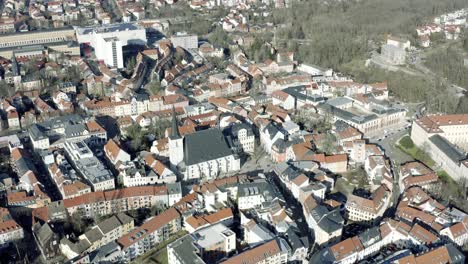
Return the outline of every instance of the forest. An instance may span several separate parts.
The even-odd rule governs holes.
[[[366,57],[369,51],[374,50],[387,34],[394,34],[406,36],[411,40],[415,38],[415,30],[416,26],[428,21],[431,17],[468,6],[468,0],[449,0],[445,1],[435,0],[405,0],[339,1],[309,0],[311,1],[293,1],[291,7],[285,10],[275,10],[272,15],[273,23],[285,25],[278,29],[275,38],[278,43],[289,49],[298,53],[298,58],[304,62],[323,66],[336,68],[355,59],[361,59]]]

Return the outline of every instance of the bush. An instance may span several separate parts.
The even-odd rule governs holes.
[[[403,137],[400,141],[400,145],[405,148],[408,149],[409,149],[414,147],[414,143],[410,137],[408,136]]]

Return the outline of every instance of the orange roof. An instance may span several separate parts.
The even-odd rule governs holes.
[[[410,233],[413,237],[417,239],[421,242],[425,244],[431,244],[436,242],[439,238],[435,235],[433,234],[429,231],[418,224],[415,224],[411,230]]]
[[[395,261],[399,264],[417,264],[416,261],[415,256],[413,255],[409,255],[407,256],[397,260]]]
[[[107,156],[111,158],[112,162],[113,160],[114,162],[118,155],[121,150],[120,146],[112,139],[109,139],[105,146],[104,145],[104,150]]]
[[[174,208],[171,208],[167,210],[149,220],[139,227],[134,229],[129,233],[118,239],[117,242],[125,248],[127,248],[133,244],[139,241],[148,235],[156,231],[162,227],[175,220],[181,217],[180,213]]]
[[[349,127],[344,130],[336,133],[341,140],[346,139],[353,137],[359,136],[360,139],[362,137],[362,133],[360,131],[353,127]]]
[[[86,123],[88,130],[88,131],[93,132],[99,132],[104,133],[107,131],[99,125],[96,121],[90,121]]]
[[[456,224],[449,227],[449,229],[452,234],[454,238],[458,238],[459,237],[467,234],[468,232],[467,228],[463,222],[460,222]]]
[[[357,236],[351,238],[349,238],[334,245],[330,247],[330,251],[334,256],[337,261],[341,260],[355,253],[359,252],[364,249],[363,245],[362,244]]]
[[[417,257],[416,258],[416,262],[417,264],[438,263],[451,263],[451,258],[447,249],[445,245],[435,249]]]
[[[305,183],[309,181],[309,179],[306,175],[302,174],[301,174],[292,181],[295,185],[300,186]]]
[[[2,234],[6,233],[20,229],[22,229],[22,227],[17,224],[15,220],[7,220],[9,221],[1,222],[0,225],[0,233]]]
[[[440,129],[441,126],[462,125],[467,125],[468,123],[468,114],[456,114],[454,115],[432,115],[423,117],[417,120],[416,119],[416,123],[422,127],[422,128],[428,132],[433,133],[437,133],[442,132],[441,127]]]
[[[88,189],[90,193],[91,189],[88,185],[87,185],[80,181],[75,181],[74,183],[65,185],[63,186],[63,190],[66,198],[77,194],[81,191]]]
[[[272,240],[268,242],[261,245],[245,251],[240,254],[230,258],[220,263],[223,264],[237,264],[241,263],[246,264],[252,264],[264,261],[270,257],[274,256],[281,253],[281,249],[276,240]]]

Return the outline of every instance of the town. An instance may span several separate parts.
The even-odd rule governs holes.
[[[277,11],[290,9],[294,1],[191,0],[101,1],[95,0],[31,1],[5,0],[0,6],[0,252],[1,263],[224,263],[344,263],[465,263],[468,249],[468,111],[467,91],[463,84],[431,68],[432,54],[449,46],[455,52],[468,41],[464,33],[468,24],[468,8],[435,14],[411,29],[413,37],[382,32],[382,40],[362,62],[367,70],[399,72],[435,83],[448,90],[411,101],[398,93],[393,80],[362,79],[337,68],[309,63],[297,45],[307,45],[307,38],[290,38],[292,49],[279,37],[282,25],[273,23]],[[468,66],[468,55],[459,56],[461,71]],[[460,103],[442,103],[443,98]]]

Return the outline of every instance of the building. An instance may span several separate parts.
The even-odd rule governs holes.
[[[104,147],[104,152],[108,160],[115,166],[118,162],[122,163],[129,162],[131,159],[130,155],[119,146],[115,140],[111,139],[110,139]]]
[[[167,240],[182,228],[181,223],[181,214],[174,208],[170,208],[145,222],[144,224],[134,229],[129,233],[121,237],[117,241],[122,249],[124,259],[128,261],[132,260],[150,250],[157,244]]]
[[[231,264],[246,263],[251,264],[255,263],[262,264],[279,264],[287,262],[287,252],[283,251],[280,241],[276,240],[270,240],[270,241],[256,247],[247,250],[220,263],[223,264]]]
[[[91,146],[98,145],[104,145],[107,141],[107,132],[95,121],[87,121],[80,116],[76,115],[67,115],[48,119],[42,123],[34,124],[28,130],[30,140],[35,150],[42,149],[47,149],[50,147],[54,147],[63,148],[65,141],[70,142],[84,141]]]
[[[205,264],[205,261],[201,258],[200,254],[200,250],[195,244],[192,236],[187,235],[171,243],[167,247],[168,263],[179,264]]]
[[[253,182],[239,184],[238,189],[237,198],[238,196],[238,208],[241,210],[249,209],[261,206],[264,202],[271,202],[275,199],[282,199],[281,194],[269,183],[265,180],[261,179]]]
[[[76,33],[77,41],[81,44],[89,45],[94,48],[97,59],[104,61],[109,67],[123,68],[124,66],[122,51],[122,46],[133,45],[145,45],[147,40],[146,37],[146,32],[144,28],[138,24],[128,23],[122,23],[118,24],[111,24],[80,28],[76,28]]]
[[[369,198],[366,198],[352,194],[349,195],[345,207],[346,213],[346,217],[350,220],[358,222],[373,222],[377,220],[382,217],[390,202],[391,197],[391,193],[385,185],[381,185]]]
[[[85,181],[92,187],[93,191],[106,190],[110,190],[115,188],[115,180],[113,175],[104,165],[93,153],[84,141],[80,141],[76,142],[65,142],[65,148],[67,157],[76,170]]]
[[[435,115],[425,116],[413,122],[411,133],[411,138],[416,146],[425,149],[436,163],[452,177],[456,180],[467,177],[468,173],[468,158],[466,152],[468,149],[468,137],[465,136],[468,132],[468,114],[460,114],[456,115]]]
[[[226,174],[240,170],[240,159],[234,152],[219,128],[208,129],[189,134],[182,137],[179,132],[175,112],[173,112],[173,116],[171,132],[168,143],[169,145],[169,155],[171,166],[178,169],[182,172],[184,180],[191,181],[208,180],[213,179],[222,174]]]
[[[198,49],[198,36],[196,35],[190,35],[186,33],[183,33],[179,32],[172,36],[171,37],[171,41],[174,47],[182,47],[182,48],[187,50],[192,49]]]
[[[404,49],[397,46],[386,44],[388,45],[383,45],[381,48],[381,56],[386,60],[392,64],[395,65],[402,65],[406,63],[406,52]]]
[[[336,100],[331,100],[325,103],[322,103],[317,106],[319,111],[323,115],[331,116],[333,124],[337,121],[342,121],[357,129],[366,136],[370,134],[376,134],[384,132],[384,130],[393,127],[400,127],[405,124],[406,110],[401,108],[385,105],[380,102],[376,101],[370,103],[365,106],[362,106],[353,100],[349,101],[348,99],[346,105],[336,105]]]
[[[134,219],[123,213],[119,213],[101,222],[83,234],[79,236],[78,241],[74,243],[69,240],[65,236],[60,242],[60,248],[62,253],[69,259],[74,259],[85,252],[89,253],[96,250],[130,232],[134,227]]]
[[[94,217],[108,215],[115,213],[126,212],[132,210],[136,210],[144,207],[149,208],[155,206],[162,208],[171,206],[180,200],[182,196],[180,185],[160,185],[158,186],[145,186],[131,187],[113,190],[92,192],[71,198],[63,200],[63,205],[66,211],[71,215],[75,213],[79,213],[86,217]]]
[[[18,32],[7,34],[0,35],[0,49],[3,48],[20,47],[34,45],[43,45],[62,42],[72,40],[75,36],[75,32],[72,27],[65,28],[46,30],[33,31],[25,32]],[[11,55],[6,57],[11,58]]]
[[[6,247],[10,245],[12,243],[19,240],[24,238],[24,231],[22,227],[13,219],[8,210],[8,209],[4,208],[0,208],[0,248]]]
[[[224,129],[223,132],[228,138],[229,141],[233,144],[236,149],[238,149],[238,153],[242,152],[251,154],[254,153],[255,147],[255,136],[252,127],[244,123],[239,124],[234,124]]]
[[[455,224],[449,227],[442,229],[440,233],[443,236],[447,238],[454,243],[461,247],[467,243],[468,243],[468,219],[466,216],[464,220],[464,221]]]
[[[175,173],[166,166],[160,161],[155,159],[151,155],[151,158],[147,158],[148,162],[140,161],[136,160],[122,164],[118,167],[119,172],[118,179],[119,183],[126,187],[139,186],[158,184],[173,183],[177,182],[177,177]]]

